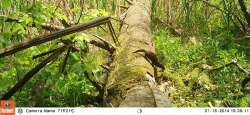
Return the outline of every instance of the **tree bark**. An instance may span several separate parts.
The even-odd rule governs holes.
[[[126,13],[126,17],[124,19],[125,24],[123,25],[120,36],[118,38],[121,44],[116,50],[113,64],[111,66],[111,71],[108,84],[107,91],[107,95],[106,99],[112,106],[121,107],[167,107],[171,106],[170,102],[166,93],[160,91],[157,87],[156,83],[149,79],[153,77],[154,70],[150,63],[140,55],[133,52],[139,49],[144,49],[150,51],[155,52],[154,45],[151,36],[150,22],[151,22],[151,0],[134,0],[132,6],[130,6]]]

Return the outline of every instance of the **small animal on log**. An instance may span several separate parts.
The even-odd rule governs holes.
[[[151,65],[154,67],[155,66],[161,68],[162,70],[166,70],[165,69],[164,65],[160,63],[156,55],[154,55],[156,54],[151,51],[149,51],[142,49],[138,49],[140,50],[136,50],[136,51],[132,53],[137,53],[141,52],[145,54],[142,55],[149,61],[150,61]]]

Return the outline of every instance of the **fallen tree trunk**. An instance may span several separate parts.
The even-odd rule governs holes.
[[[151,38],[151,32],[150,27],[151,19],[151,5],[150,0],[134,0],[132,6],[130,6],[124,19],[125,25],[123,25],[119,39],[121,46],[117,48],[114,61],[111,67],[111,71],[107,91],[107,95],[106,100],[114,106],[125,107],[167,107],[171,106],[170,102],[166,94],[160,91],[157,87],[153,80],[147,79],[153,77],[154,69],[147,61],[144,57],[133,52],[137,50],[142,49],[153,52],[155,52],[153,42]]]

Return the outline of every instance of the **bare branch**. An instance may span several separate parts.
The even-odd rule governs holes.
[[[120,5],[118,6],[125,9],[128,9],[130,7],[126,6]]]
[[[133,5],[133,2],[129,0],[125,0],[128,4]]]
[[[108,22],[107,22],[109,30],[114,42],[116,45],[120,45],[120,44],[117,37],[113,27],[110,21]]]

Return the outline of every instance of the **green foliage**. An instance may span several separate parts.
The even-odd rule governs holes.
[[[4,9],[7,9],[9,6],[10,8],[11,2],[10,0],[2,0],[0,3],[1,3],[1,7]]]
[[[98,92],[86,77],[84,73],[85,71],[95,74],[90,78],[97,81],[102,81],[102,70],[99,65],[104,64],[106,55],[102,52],[98,51],[93,51],[95,52],[86,54],[83,52],[72,52],[69,56],[66,67],[66,72],[62,73],[60,72],[62,65],[66,53],[60,55],[58,59],[52,63],[48,64],[45,68],[41,69],[22,89],[11,98],[17,101],[17,106],[33,106],[62,107],[86,106],[89,104],[94,104],[93,101]],[[52,2],[45,2],[38,0],[34,3],[31,1],[15,0],[15,4],[10,0],[2,0],[0,3],[0,11],[3,11],[6,16],[16,19],[19,21],[8,22],[4,22],[5,19],[0,18],[1,31],[0,34],[0,47],[1,49],[9,46],[37,36],[48,33],[49,32],[40,27],[45,23],[56,23],[53,25],[60,25],[57,20],[71,21],[65,14],[65,9],[62,9]],[[0,59],[0,81],[5,83],[0,83],[0,96],[7,92],[15,84],[31,69],[47,57],[47,56],[42,57],[32,61],[32,56],[57,48],[60,40],[56,40],[53,42],[47,43],[27,49],[21,52],[16,53],[15,55]],[[92,30],[84,32],[78,33],[62,37],[61,39],[71,39],[76,42],[76,45],[82,49],[88,48],[86,42],[90,41],[90,34],[96,34]],[[106,16],[110,15],[108,11],[105,10],[108,1],[102,1],[103,8],[98,9],[92,8],[85,11],[79,22],[83,23],[91,19],[101,16]],[[78,15],[81,9],[77,0],[74,1],[70,1],[69,3],[72,8],[72,12]],[[34,89],[39,82],[44,82],[42,90],[38,88]],[[86,1],[86,3],[90,3],[93,1]],[[9,7],[15,5],[14,9]],[[6,13],[7,9],[12,9]],[[31,92],[39,91],[35,94]],[[89,4],[83,4],[87,6]],[[10,11],[11,13],[7,15]],[[78,19],[74,19],[74,21]]]
[[[206,38],[201,42],[196,44],[187,44],[183,39],[185,38],[175,37],[171,36],[167,30],[156,30],[154,35],[155,35],[154,39],[156,44],[156,51],[160,58],[167,68],[165,72],[164,76],[168,77],[175,85],[176,90],[173,91],[171,97],[175,103],[179,106],[187,106],[198,107],[209,106],[208,103],[212,103],[212,105],[217,106],[223,106],[227,103],[229,103],[228,107],[229,106],[249,106],[250,101],[248,99],[249,93],[242,92],[241,87],[241,81],[246,77],[245,73],[240,72],[236,66],[231,66],[223,68],[220,70],[212,72],[212,73],[205,69],[205,70],[200,68],[205,65],[210,66],[214,68],[219,67],[231,62],[234,59],[236,59],[238,64],[242,65],[244,67],[248,67],[250,66],[248,62],[244,51],[238,50],[235,45],[231,44],[225,44],[221,42],[228,38],[227,37],[219,36],[222,38],[215,38],[211,39],[210,37]],[[185,84],[186,81],[189,84]]]
[[[153,19],[159,19],[163,22],[153,20],[154,39],[156,46],[156,51],[161,60],[165,65],[167,69],[164,72],[163,76],[171,80],[174,84],[174,89],[171,93],[171,97],[176,105],[181,106],[201,107],[206,106],[231,106],[235,107],[240,106],[250,106],[249,95],[249,85],[246,86],[247,91],[242,92],[241,81],[247,76],[234,65],[228,66],[215,71],[210,70],[230,63],[233,60],[237,60],[237,63],[245,68],[245,69],[250,70],[249,57],[249,50],[246,45],[247,40],[241,42],[237,42],[236,38],[242,37],[242,34],[250,34],[242,32],[242,28],[247,25],[242,25],[240,21],[244,21],[241,10],[240,10],[237,2],[226,0],[221,1],[217,0],[205,2],[193,0],[189,1],[185,0],[177,1],[165,1],[161,0],[157,1],[153,0],[152,5]],[[172,30],[182,29],[183,31],[179,37],[172,36]],[[161,4],[171,4],[171,6],[165,6]],[[249,9],[249,3],[246,3],[246,4]],[[165,26],[161,23],[166,23]]]

